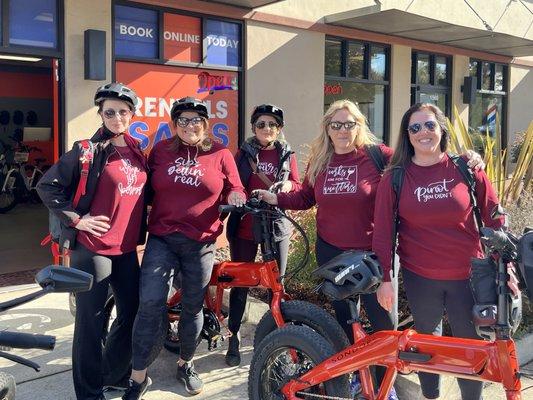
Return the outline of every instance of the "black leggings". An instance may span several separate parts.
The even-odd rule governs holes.
[[[442,318],[445,310],[454,336],[458,337],[479,339],[472,321],[472,310],[474,303],[472,292],[468,280],[438,280],[425,278],[404,268],[402,272],[403,280],[410,309],[413,316],[416,330],[421,333],[440,335]],[[426,398],[433,399],[438,398],[440,393],[440,375],[420,372],[419,377],[422,392]],[[480,400],[483,386],[483,382],[457,378],[463,400]]]
[[[79,243],[71,253],[70,259],[71,267],[90,273],[95,277],[90,291],[77,293],[75,324],[72,351],[72,367],[75,392],[78,400],[90,400],[100,398],[103,385],[116,383],[129,376],[131,368],[132,350],[132,329],[138,306],[139,278],[140,271],[136,251],[116,256],[106,256],[93,253]],[[101,340],[104,327],[104,307],[108,297],[109,285],[112,288],[117,308],[117,316],[106,339],[106,344],[103,350]]]
[[[230,305],[228,323],[228,328],[233,334],[237,334],[240,329],[242,318],[244,314],[249,289],[244,287],[230,289]],[[255,260],[257,254],[258,244],[251,240],[236,238],[230,241],[231,261],[250,262]],[[276,243],[277,247],[277,260],[281,276],[285,273],[287,262],[289,242],[289,237],[288,237]]]
[[[374,331],[390,330],[394,329],[393,321],[391,315],[378,303],[376,294],[373,293],[360,296],[368,318]],[[351,319],[351,315],[348,303],[344,301],[332,301],[332,305],[335,311],[337,321],[342,327],[351,343],[353,344],[353,332],[351,324],[347,322]],[[317,237],[316,244],[316,257],[318,265],[322,265],[345,251],[328,243]],[[378,384],[380,384],[386,370],[384,367],[376,367],[376,379]]]

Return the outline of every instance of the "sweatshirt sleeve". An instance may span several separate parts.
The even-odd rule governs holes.
[[[297,160],[295,155],[294,152],[291,156],[290,161],[290,171],[289,180],[292,184],[292,188],[291,192],[297,191],[301,189],[302,185],[300,181],[300,179]]]
[[[79,146],[76,142],[72,149],[63,155],[43,176],[39,181],[36,188],[38,194],[46,207],[57,216],[64,225],[69,226],[81,217],[73,207],[72,200],[80,178],[79,165]]]
[[[503,216],[496,219],[492,219],[491,214],[492,212],[500,203],[495,190],[484,170],[474,171],[476,182],[476,196],[478,207],[480,210],[481,216],[484,226],[486,226],[495,229],[501,228],[504,224],[505,219]]]
[[[228,149],[223,149],[222,162],[222,171],[225,177],[224,180],[224,187],[222,195],[224,200],[226,200],[228,195],[232,192],[236,191],[242,194],[246,199],[246,194],[243,186],[241,182],[239,174],[235,161],[234,157]]]
[[[391,184],[391,173],[386,173],[380,182],[378,186],[375,203],[374,218],[374,228],[372,246],[373,251],[375,252],[383,269],[385,283],[391,280],[390,274],[392,261],[391,257],[392,243],[392,235],[394,222],[393,219],[393,210],[395,199],[395,194]]]
[[[300,210],[304,210],[308,209],[312,207],[316,204],[314,193],[314,189],[309,183],[307,177],[297,190],[287,193],[278,193],[277,198],[279,207],[283,209]]]

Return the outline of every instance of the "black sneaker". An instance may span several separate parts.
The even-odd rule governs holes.
[[[227,365],[232,367],[240,365],[241,361],[241,358],[239,350],[240,342],[240,335],[239,333],[236,335],[232,335],[229,339],[228,349],[225,357],[225,361]]]
[[[178,381],[182,381],[184,383],[186,391],[190,394],[193,395],[199,394],[203,388],[203,382],[194,368],[192,361],[190,361],[185,363],[181,366],[178,365],[177,369],[177,373],[176,377]]]
[[[131,379],[129,379],[129,384],[127,389],[122,397],[122,400],[141,400],[143,395],[145,394],[148,388],[152,383],[152,381],[147,375],[145,379],[142,383],[138,383]]]

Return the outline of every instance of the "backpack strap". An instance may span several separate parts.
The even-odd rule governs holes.
[[[378,145],[370,144],[364,146],[365,150],[367,154],[372,160],[374,162],[375,166],[381,176],[383,174],[387,163],[381,149]]]
[[[391,265],[391,269],[393,273],[393,278],[395,273],[395,256],[397,245],[398,229],[400,221],[399,220],[399,202],[404,178],[405,170],[401,165],[392,169],[392,177],[391,182],[392,188],[395,194],[395,198],[393,208],[393,227],[392,232]]]
[[[80,177],[75,195],[73,199],[72,204],[74,208],[78,205],[81,196],[85,195],[90,166],[91,166],[93,159],[94,152],[93,149],[93,144],[89,139],[80,141],[81,148],[81,152],[79,160],[80,164]]]
[[[470,202],[472,206],[476,224],[477,226],[478,232],[480,232],[480,228],[483,227],[483,222],[481,217],[481,213],[477,203],[476,182],[475,177],[473,171],[469,167],[466,160],[460,156],[455,154],[448,154],[448,156],[458,169],[468,187],[470,199]]]

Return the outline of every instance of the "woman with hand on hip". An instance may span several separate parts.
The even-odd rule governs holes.
[[[410,309],[413,315],[416,330],[421,333],[440,334],[442,317],[446,313],[454,336],[466,338],[478,338],[472,319],[473,296],[469,283],[471,258],[483,256],[473,205],[471,201],[469,187],[458,166],[447,153],[449,138],[445,116],[439,108],[431,104],[418,103],[411,107],[402,118],[398,143],[389,171],[383,177],[376,196],[373,247],[384,269],[384,281],[377,293],[378,300],[385,310],[390,310],[395,300],[390,280],[392,237],[396,204],[399,218],[398,231],[399,254],[403,280]],[[503,219],[492,219],[490,214],[499,201],[494,190],[484,171],[474,171],[477,203],[483,224],[496,229],[502,227]],[[420,372],[419,376],[422,392],[426,399],[435,399],[439,397],[440,375]],[[482,382],[463,379],[458,379],[463,400],[481,400]],[[392,187],[393,174],[399,169],[403,171],[403,183],[397,196]]]
[[[62,248],[70,250],[70,263],[72,267],[91,273],[95,277],[91,291],[76,293],[76,312],[72,354],[72,366],[75,392],[78,400],[106,399],[102,392],[104,385],[126,387],[131,365],[131,333],[138,305],[139,269],[136,246],[144,242],[146,234],[146,211],[144,189],[147,178],[147,162],[136,141],[127,132],[138,102],[136,94],[129,88],[119,83],[112,83],[100,87],[96,92],[94,100],[103,125],[87,143],[89,150],[85,150],[80,141],[75,143],[72,150],[63,155],[44,175],[38,183],[37,190],[43,202],[61,222],[59,243]],[[112,287],[117,308],[117,315],[102,350],[102,336],[105,320],[104,308],[108,297],[109,286]],[[86,182],[85,191],[74,208],[73,199],[80,181],[80,164],[83,157],[90,158],[91,163]]]
[[[182,308],[179,326],[180,355],[177,368],[177,379],[184,384],[187,392],[194,395],[202,392],[203,384],[192,362],[203,323],[203,303],[213,267],[216,238],[221,234],[223,228],[218,207],[222,204],[243,205],[246,198],[233,157],[229,150],[208,138],[209,119],[206,103],[187,96],[173,103],[171,111],[171,124],[177,135],[155,145],[149,157],[153,197],[148,229],[150,233],[141,267],[140,294],[140,304],[134,327],[133,338],[133,369],[128,389],[122,398],[126,400],[141,399],[151,381],[147,374],[148,363],[166,328],[166,302],[173,274],[181,273]]]
[[[292,192],[300,187],[298,171],[296,158],[288,143],[284,140],[282,130],[284,123],[284,117],[282,109],[272,104],[263,104],[254,108],[250,121],[254,135],[243,142],[235,158],[241,181],[249,195],[256,189],[268,189],[278,192]],[[232,212],[227,223],[226,232],[230,247],[232,261],[249,262],[254,261],[257,253],[257,243],[254,239],[253,226],[253,219],[251,215],[246,215],[242,218],[242,213]],[[239,331],[247,300],[248,288],[232,288],[230,292],[230,301],[228,327],[232,335],[229,339],[229,345],[225,359],[228,366],[235,366],[240,364],[240,340]],[[273,221],[273,231],[277,247],[277,260],[281,276],[285,275],[289,245],[289,239],[292,232],[291,224],[285,219],[281,218]]]

